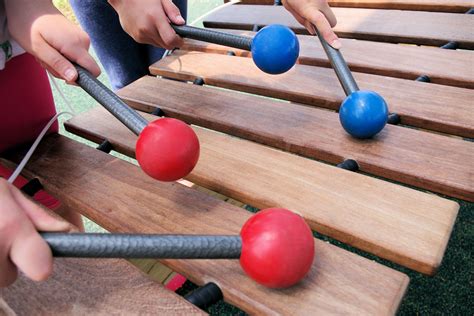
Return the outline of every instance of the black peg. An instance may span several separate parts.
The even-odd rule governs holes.
[[[280,0],[275,0],[274,2],[274,6],[281,6],[282,5],[282,1]]]
[[[37,178],[33,178],[21,188],[21,191],[25,194],[31,197],[32,197],[39,191],[43,189],[43,187],[39,179]]]
[[[108,140],[104,140],[101,144],[96,147],[96,149],[108,154],[109,153],[113,150],[113,146]]]
[[[219,287],[215,283],[211,282],[203,286],[184,296],[185,299],[194,305],[202,309],[205,309],[223,299],[223,294]]]
[[[235,52],[233,51],[227,51],[226,55],[227,54],[229,56],[236,56]]]
[[[262,27],[256,24],[254,24],[252,28],[253,33],[254,32],[258,32],[261,28]]]
[[[459,44],[458,43],[454,41],[451,41],[446,44],[440,47],[440,48],[444,49],[455,50],[459,48]]]
[[[395,113],[390,113],[388,117],[387,123],[393,125],[399,125],[401,123],[401,119],[399,115]]]
[[[421,76],[416,79],[414,80],[418,82],[430,83],[431,81],[430,77],[426,75],[423,75]]]
[[[194,81],[193,82],[194,86],[195,85],[203,86],[205,83],[204,79],[201,77],[196,77]]]
[[[344,169],[346,170],[355,172],[359,170],[359,166],[357,162],[355,160],[351,159],[347,159],[341,163],[336,166],[339,168]]]
[[[158,107],[154,109],[151,113],[151,114],[156,116],[163,117],[165,116],[165,114],[163,110],[160,108]]]

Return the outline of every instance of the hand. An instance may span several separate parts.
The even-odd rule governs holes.
[[[181,39],[170,26],[170,22],[181,26],[185,21],[181,15],[179,9],[173,4],[171,0],[109,0],[110,5],[115,9],[119,16],[122,27],[134,40],[140,43],[149,44],[169,49],[181,47],[183,43]]]
[[[73,229],[72,225],[58,218],[55,218],[39,206],[27,198],[17,189],[0,177],[0,287],[7,286],[14,282],[17,277],[18,269],[24,272],[26,276],[34,280],[38,281],[46,279],[52,272],[53,261],[50,248],[37,232],[40,231],[69,231]]]
[[[38,0],[34,1],[26,0],[5,0],[5,6],[7,14],[9,31],[12,37],[28,52],[35,56],[38,61],[49,71],[55,76],[63,79],[70,83],[74,83],[77,78],[77,71],[70,61],[73,61],[87,69],[95,76],[100,75],[100,68],[88,52],[90,41],[88,35],[77,26],[68,20],[52,5],[50,0]]]
[[[341,43],[337,36],[332,29],[337,23],[336,17],[329,6],[326,0],[282,0],[284,6],[296,19],[299,23],[306,27],[309,33],[315,35],[316,33],[314,28],[315,26],[322,36],[334,49],[341,49]]]

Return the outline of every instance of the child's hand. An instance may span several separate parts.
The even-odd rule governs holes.
[[[8,28],[12,37],[28,52],[35,56],[43,66],[55,76],[63,79],[72,84],[77,79],[77,72],[69,60],[73,61],[87,69],[95,76],[100,75],[100,68],[88,52],[90,41],[88,35],[78,27],[64,17],[52,4],[50,0],[5,0],[5,6],[7,14]]]
[[[179,9],[173,4],[171,0],[107,0],[117,13],[118,13],[122,27],[134,40],[140,43],[149,44],[169,49],[181,47],[183,43],[181,39],[170,26],[170,22],[181,26],[185,21],[181,15]]]
[[[47,212],[24,196],[19,190],[0,178],[0,287],[8,286],[15,281],[19,269],[30,278],[37,281],[46,279],[51,274],[53,261],[50,248],[37,232],[40,231],[67,231],[73,228],[71,224],[51,216]]]
[[[336,17],[329,6],[326,0],[282,0],[284,6],[296,19],[299,23],[306,27],[309,33],[315,35],[314,25],[318,30],[323,37],[332,47],[337,49],[341,48],[341,43],[332,29],[337,23]]]

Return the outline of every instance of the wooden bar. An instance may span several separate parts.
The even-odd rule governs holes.
[[[259,208],[268,208],[276,205],[297,210],[307,220],[311,227],[321,233],[423,273],[434,274],[440,265],[459,207],[457,203],[373,178],[350,172],[298,156],[275,150],[268,147],[198,127],[193,127],[201,143],[201,150],[199,163],[188,178],[192,182]],[[102,108],[96,108],[70,119],[65,125],[68,131],[98,143],[108,140],[116,151],[134,157],[136,137]],[[140,113],[150,121],[158,118],[156,116]]]
[[[124,260],[114,259],[105,260],[85,259],[74,259],[56,258],[54,264],[54,273],[47,281],[35,282],[28,279],[23,275],[12,285],[7,288],[0,288],[0,315],[82,315],[91,314],[96,315],[129,314],[205,315],[205,313],[176,294],[166,289],[159,283],[154,282]]]
[[[341,39],[343,47],[341,51],[352,71],[414,80],[423,75],[429,76],[431,83],[474,89],[473,59],[474,53],[469,51],[443,49],[431,47],[385,43],[348,39]],[[297,63],[301,64],[324,67],[331,67],[326,55],[317,37],[306,35],[298,35],[300,46],[300,55]],[[230,51],[234,52],[237,56],[250,57],[250,52],[227,47],[189,39],[185,39],[182,49],[187,50],[226,54]],[[240,35],[253,37],[255,32],[236,30],[223,30],[223,31]],[[448,69],[445,64],[449,64]]]
[[[301,65],[297,65],[287,73],[277,76],[269,75],[260,71],[249,58],[193,52],[178,52],[152,65],[150,69],[152,74],[176,79],[193,81],[197,77],[202,77],[207,84],[312,105],[337,110],[346,97],[333,70],[328,68],[324,68]],[[392,113],[400,114],[402,124],[460,136],[474,138],[474,112],[471,104],[474,99],[474,90],[422,83],[413,81],[358,73],[353,74],[360,88],[375,91],[382,95],[386,100]]]
[[[337,164],[347,158],[352,158],[358,161],[362,171],[382,177],[459,198],[474,201],[474,192],[473,171],[468,162],[474,161],[474,147],[471,142],[403,127],[389,125],[372,140],[358,140],[347,135],[340,125],[338,115],[332,112],[318,109],[294,103],[286,103],[238,93],[145,76],[119,91],[119,95],[132,106],[143,111],[150,112],[158,106],[169,116],[177,117],[190,123],[216,130],[305,156]]]
[[[474,0],[328,0],[329,5],[332,7],[346,7],[363,8],[386,9],[409,10],[419,10],[435,12],[444,12],[463,13],[465,12],[474,6]],[[272,5],[274,4],[274,0],[240,0],[239,4],[249,4]],[[224,2],[229,2],[229,0],[224,0]]]
[[[332,8],[339,22],[334,29],[340,37],[386,42],[437,46],[441,46],[451,41],[459,42],[460,48],[474,49],[474,16],[465,14],[412,11],[387,10],[348,8]],[[234,5],[223,7],[207,16],[203,22],[205,27],[252,30],[254,25],[262,26],[275,23],[287,25],[299,33],[308,34],[305,28],[298,23],[288,11],[281,6],[253,5]]]
[[[79,211],[111,232],[189,234],[237,234],[243,224],[250,216],[250,212],[218,200],[203,193],[186,187],[178,183],[167,183],[159,182],[147,176],[136,166],[87,146],[58,135],[51,135],[43,141],[27,167],[28,172],[40,179],[47,189],[69,207]],[[318,312],[328,314],[395,314],[409,281],[406,275],[322,241],[315,239],[316,257],[310,273],[300,284],[285,290],[269,290],[257,284],[246,276],[236,260],[162,260],[166,265],[200,285],[209,282],[216,282],[224,293],[224,299],[250,313],[308,315]]]

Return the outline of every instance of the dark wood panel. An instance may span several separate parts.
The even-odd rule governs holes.
[[[333,70],[328,68],[324,68],[301,65],[297,65],[287,73],[277,76],[265,74],[257,68],[251,60],[247,58],[194,52],[178,52],[160,61],[150,67],[152,74],[173,78],[192,81],[197,77],[202,77],[208,84],[267,96],[337,110],[346,97]],[[389,110],[400,115],[402,124],[460,136],[474,138],[474,113],[472,105],[474,98],[474,90],[422,83],[413,81],[358,73],[353,74],[361,89],[377,91],[385,98],[389,106]]]
[[[443,49],[431,47],[374,42],[370,41],[347,39],[341,39],[343,47],[341,51],[352,71],[353,71],[414,80],[423,74],[429,76],[432,83],[474,89],[474,53],[469,51]],[[308,65],[327,67],[331,67],[326,55],[317,37],[306,35],[298,35],[300,46],[300,52],[298,63]],[[232,50],[238,56],[250,57],[250,52],[189,39],[185,39],[183,49],[225,54]],[[256,32],[236,30],[220,30],[226,32],[253,37]]]
[[[47,281],[39,282],[31,281],[22,275],[14,284],[7,288],[0,288],[0,314],[29,315],[106,315],[117,314],[126,315],[135,314],[150,315],[155,314],[178,315],[204,315],[205,313],[176,294],[168,290],[158,283],[154,282],[138,270],[123,260],[113,259],[106,260],[84,259],[72,259],[56,258],[54,264],[54,273]]]
[[[422,10],[429,11],[465,13],[465,12],[474,6],[474,0],[328,0],[329,5],[332,7],[343,7],[366,8],[387,9],[410,10]],[[252,4],[273,5],[275,0],[241,0],[238,4]],[[224,0],[224,2],[229,2],[229,0]]]
[[[451,201],[370,177],[350,172],[298,156],[275,150],[265,146],[194,126],[201,145],[200,161],[188,178],[192,182],[261,209],[276,205],[297,210],[308,222],[313,229],[389,260],[427,274],[434,274],[441,263],[443,255],[451,233],[459,205]],[[113,149],[134,158],[136,136],[103,109],[99,107],[74,117],[65,124],[68,131],[99,143],[106,139],[113,144]],[[141,113],[149,120],[154,120],[157,116]]]
[[[474,16],[466,14],[389,10],[348,8],[332,8],[338,20],[335,30],[339,36],[351,38],[385,42],[440,46],[450,41],[457,41],[461,48],[474,49]],[[306,30],[294,19],[292,15],[281,6],[253,5],[234,5],[224,7],[206,16],[203,23],[205,27],[228,28],[233,28],[251,30],[254,25],[283,24],[293,28],[296,32],[307,34]]]
[[[293,103],[280,102],[244,94],[207,87],[203,87],[169,80],[150,77],[143,77],[118,92],[128,103],[137,108],[149,112],[158,106],[162,108],[167,115],[174,116],[195,124],[265,144],[288,151],[329,162],[338,163],[347,158],[357,159],[362,171],[448,195],[474,201],[474,171],[468,162],[474,161],[474,147],[472,143],[454,138],[397,126],[388,126],[372,140],[358,140],[349,136],[341,127],[337,113]]]

